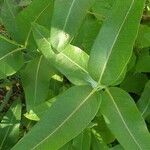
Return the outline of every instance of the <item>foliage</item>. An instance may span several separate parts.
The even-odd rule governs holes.
[[[149,131],[150,127],[150,62],[150,1],[138,0],[19,0],[0,0],[0,33],[0,97],[1,101],[0,110],[0,148],[5,150],[9,149],[16,150],[26,149],[47,150],[103,150],[150,150],[150,135]]]

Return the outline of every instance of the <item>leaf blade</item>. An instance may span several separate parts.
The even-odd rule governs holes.
[[[91,83],[91,84],[95,84],[94,80],[90,77],[88,71],[87,72],[87,67],[89,56],[83,51],[77,47],[70,45],[64,50],[60,53],[59,54],[55,54],[51,48],[50,38],[49,35],[49,31],[45,28],[37,24],[34,24],[33,27],[33,34],[39,49],[48,61],[51,63],[74,84],[77,85],[83,85]]]
[[[83,20],[86,15],[86,11],[90,8],[94,1],[95,0],[66,0],[60,1],[62,0],[56,0],[54,4],[54,11],[52,19],[51,38],[51,43],[54,50],[59,52],[63,50],[66,46],[68,43],[69,45],[71,41],[73,37],[74,37],[82,23]]]
[[[15,21],[17,14],[18,14],[20,10],[19,11],[19,7],[18,7],[16,2],[11,0],[5,0],[2,6],[1,13],[1,15],[2,21],[6,29],[9,33],[12,38],[15,38],[15,33],[17,32],[17,28],[16,19]],[[13,29],[12,27],[13,25]]]
[[[99,100],[96,93],[88,86],[79,86],[77,87],[73,87],[68,90],[63,94],[59,96],[58,96],[57,100],[55,104],[51,106],[48,113],[40,120],[42,121],[38,123],[27,136],[22,139],[13,149],[15,150],[19,149],[25,145],[27,142],[28,144],[28,148],[31,149],[41,149],[39,148],[46,149],[50,149],[54,150],[59,148],[68,142],[82,131],[90,122],[95,115],[98,110],[100,104],[100,100]],[[37,135],[42,126],[44,127],[43,129],[44,135],[40,136]],[[78,122],[82,117],[82,123],[78,125]],[[86,117],[83,118],[88,112],[89,115],[85,118]],[[49,124],[50,122],[51,126],[48,125],[47,127],[44,125]],[[67,104],[67,109],[63,109]],[[69,127],[71,129],[69,133],[68,131]],[[74,93],[78,92],[78,95]],[[34,137],[38,137],[38,140],[37,138],[35,139]],[[74,98],[69,98],[72,97],[72,94]],[[54,112],[55,116],[51,114],[53,114]],[[95,93],[96,95],[92,95]],[[61,138],[63,135],[63,139]]]
[[[44,102],[48,94],[49,88],[49,84],[50,78],[54,73],[53,69],[45,59],[43,56],[38,56],[27,64],[24,70],[21,74],[21,78],[23,86],[25,93],[27,111],[30,112],[30,110],[34,110],[32,109],[37,106],[43,102]]]
[[[89,71],[92,77],[101,84],[107,85],[111,85],[118,81],[120,77],[120,76],[125,69],[130,59],[132,52],[133,45],[136,37],[142,13],[144,2],[143,0],[133,0],[121,1],[117,0],[115,4],[113,6],[111,14],[108,19],[104,22],[103,26],[98,35],[92,49],[89,62]],[[130,24],[132,21],[132,27]],[[127,34],[131,35],[127,37]],[[133,17],[133,13],[134,11],[134,15]],[[127,32],[132,31],[129,33]],[[123,50],[126,49],[126,51]],[[119,13],[120,15],[117,14]]]
[[[126,149],[141,149],[139,150],[145,149],[149,149],[150,147],[150,142],[149,144],[150,136],[150,135],[147,129],[146,125],[137,108],[131,97],[124,91],[118,88],[109,88],[103,93],[102,94],[102,102],[101,109],[102,113],[104,116],[108,126],[112,132],[116,137],[122,146]],[[125,135],[123,136],[122,137],[122,132]],[[134,119],[134,124],[133,122]],[[119,124],[119,128],[118,126]]]

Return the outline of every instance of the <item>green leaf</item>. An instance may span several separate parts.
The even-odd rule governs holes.
[[[136,149],[143,150],[150,149],[150,135],[148,131],[145,123],[133,100],[126,92],[118,88],[112,87],[113,88],[106,89],[105,92],[101,92],[102,96],[102,100],[101,111],[104,116],[105,120],[107,124],[110,129],[122,146],[126,149]]]
[[[95,84],[94,80],[90,77],[88,72],[87,69],[87,65],[89,57],[86,53],[77,47],[70,45],[67,46],[63,51],[58,54],[55,54],[51,48],[51,46],[49,36],[49,31],[45,28],[36,24],[34,24],[33,27],[33,34],[39,49],[43,54],[49,61],[52,64],[74,84],[77,85],[89,84],[90,83]]]
[[[1,12],[1,16],[3,24],[5,27],[7,31],[8,33],[9,31],[10,36],[13,38],[15,38],[15,34],[17,31],[17,26],[16,22],[15,18],[16,20],[16,15],[19,13],[20,9],[17,5],[16,1],[14,0],[5,0],[2,6]]]
[[[49,82],[51,77],[54,73],[54,71],[52,67],[49,64],[46,59],[42,56],[38,56],[38,57],[34,59],[30,62],[28,63],[26,67],[22,73],[22,77],[21,75],[24,90],[25,92],[25,98],[27,110],[28,112],[46,100],[49,90]]]
[[[117,0],[114,4],[111,12],[109,16],[104,23],[96,39],[91,52],[89,63],[89,71],[91,75],[99,84],[104,85],[111,85],[118,81],[119,80],[122,73],[124,72],[132,54],[133,45],[136,37],[143,9],[144,1],[142,0],[129,0],[123,1]]]
[[[82,22],[86,15],[87,11],[92,5],[94,2],[94,0],[62,0],[64,1],[59,0],[55,0],[54,6],[54,10],[52,19],[51,38],[50,38],[53,49],[58,52],[62,51],[66,46],[66,45],[70,43],[73,38],[77,33],[82,23]]]
[[[150,81],[148,82],[147,83],[143,92],[138,102],[137,101],[137,106],[141,112],[142,115],[145,120],[149,115],[150,117]]]
[[[19,14],[16,19],[16,20],[18,27],[18,32],[15,33],[16,41],[17,41],[23,44],[28,45],[32,47],[34,47],[34,42],[33,37],[31,33],[32,33],[31,23],[33,22],[37,22],[47,27],[50,27],[51,21],[51,17],[53,4],[53,0],[34,0],[27,8],[23,9],[23,11],[19,13]]]
[[[10,108],[6,113],[2,120],[0,124],[0,149],[9,149],[18,141],[19,137],[19,129],[21,117],[21,104],[19,100],[16,100]]]
[[[11,41],[0,35],[0,79],[5,78],[7,76],[13,75],[15,73],[22,67],[24,63],[23,56],[21,50],[25,49],[24,48],[19,46],[15,43],[12,41]]]
[[[71,88],[61,95],[56,98],[56,102],[52,105],[45,115],[41,119],[23,139],[19,141],[19,143],[12,149],[14,150],[18,150],[22,149],[26,146],[26,149],[37,149],[52,150],[56,150],[63,146],[66,143],[79,134],[90,122],[94,117],[99,109],[100,101],[99,97],[95,91],[88,86],[76,86]]]

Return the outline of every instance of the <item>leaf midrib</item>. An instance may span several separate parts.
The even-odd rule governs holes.
[[[112,101],[115,107],[117,112],[118,112],[118,114],[121,119],[122,123],[123,123],[125,128],[133,140],[135,144],[139,147],[140,150],[142,150],[142,149],[140,145],[136,139],[133,134],[130,130],[123,117],[122,114],[119,109],[116,103],[115,104],[115,100],[109,90],[106,88],[106,92]]]
[[[66,119],[52,132],[50,133],[52,134],[50,134],[46,137],[40,142],[31,149],[33,150],[43,143],[43,142],[49,138],[54,134],[61,128],[62,128],[69,119],[76,113],[77,113],[77,112],[84,104],[96,91],[96,89],[93,89],[85,99],[78,105]]]
[[[65,20],[64,25],[62,29],[64,32],[67,25],[68,20],[70,16],[71,12],[72,9],[76,0],[73,0],[70,7],[67,15]]]
[[[74,61],[62,52],[60,52],[60,55],[62,55],[66,58],[76,66],[86,73],[88,74],[88,71],[86,70]],[[59,54],[58,53],[58,55],[59,55]]]
[[[15,41],[14,42],[11,38],[11,40],[7,38],[4,36],[0,35],[0,39],[5,40],[7,42],[16,46],[25,47],[23,45],[19,44]]]
[[[75,62],[67,56],[62,52],[59,52],[61,53],[57,55],[60,55],[61,54],[65,57],[76,66],[78,67],[83,71],[88,74],[89,74],[87,70],[86,70],[81,66]],[[47,44],[48,42],[48,44],[50,47],[51,49],[51,43],[44,37],[42,33],[37,30],[36,30],[43,38],[44,39]]]
[[[23,47],[21,48],[17,48],[10,52],[1,57],[0,56],[0,61],[6,58],[7,57],[8,57],[14,53],[15,53],[24,49],[26,48]]]
[[[124,24],[125,24],[127,18],[130,12],[135,1],[136,0],[132,0],[132,2],[128,10],[122,23],[115,38],[111,48],[106,59],[106,62],[105,62],[103,67],[102,70],[100,77],[98,81],[98,84],[101,84],[101,81],[105,71],[110,57],[116,42],[119,36]]]

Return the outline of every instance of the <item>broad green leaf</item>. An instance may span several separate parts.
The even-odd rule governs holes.
[[[21,50],[25,49],[22,47],[17,46],[17,44],[16,44],[11,41],[0,35],[0,79],[5,78],[7,76],[13,75],[15,73],[22,67],[24,62],[23,60],[23,56]]]
[[[124,1],[116,0],[116,1],[113,6],[112,10],[109,16],[104,23],[98,35],[92,48],[89,63],[89,71],[91,75],[99,84],[104,85],[110,85],[114,84],[119,80],[122,73],[125,70],[128,63],[132,54],[133,45],[136,37],[143,9],[144,1],[142,0],[128,0]]]
[[[85,129],[82,133],[75,138],[73,140],[72,144],[73,150],[90,150],[91,144],[91,131],[87,129]]]
[[[54,71],[52,67],[49,64],[46,59],[42,56],[38,56],[38,57],[29,62],[24,70],[23,70],[21,78],[22,78],[22,81],[25,94],[25,98],[27,110],[28,112],[46,100],[49,90],[49,82],[51,77],[54,73]]]
[[[137,101],[137,106],[141,112],[142,115],[145,120],[149,115],[150,117],[150,81],[148,82],[147,83],[143,92],[138,102]]]
[[[21,117],[21,105],[20,100],[16,100],[12,105],[8,111],[7,111],[0,124],[0,149],[9,149],[18,141],[19,137],[19,129]]]
[[[144,88],[146,83],[148,80],[148,79],[147,75],[140,73],[129,72],[126,76],[125,78],[120,85],[121,88],[128,92],[132,93],[136,93],[136,94],[140,95]]]
[[[16,1],[14,0],[4,0],[4,2],[2,6],[1,15],[3,24],[5,27],[7,31],[13,39],[15,36],[16,31],[17,33],[17,26],[16,22],[15,18],[16,20],[16,15],[19,13],[20,9],[17,5]]]
[[[36,149],[53,150],[57,150],[76,136],[87,126],[97,113],[101,100],[98,98],[100,98],[94,90],[88,86],[76,86],[71,88],[56,98],[56,102],[52,105],[45,115],[41,119],[24,138],[19,141],[17,145],[12,149],[14,150],[18,150],[22,149],[26,146],[26,149]]]
[[[119,142],[124,148],[125,149],[130,149],[134,150],[135,149],[142,150],[146,150],[150,149],[150,135],[145,123],[133,100],[126,92],[121,89],[113,87],[108,89],[107,89],[103,92],[101,92],[102,96],[102,100],[101,111],[109,128],[116,137]]]
[[[87,11],[92,5],[94,2],[94,0],[55,0],[54,5],[54,10],[52,19],[51,30],[51,36],[50,40],[54,51],[60,52],[61,51],[66,47],[66,45],[70,43],[73,38],[77,33],[82,23],[82,22],[86,15]]]
[[[17,41],[23,44],[28,45],[32,47],[34,47],[34,42],[33,37],[31,33],[32,33],[31,24],[33,22],[37,22],[47,27],[50,27],[51,19],[52,10],[53,4],[53,0],[34,0],[27,8],[23,9],[23,11],[19,13],[20,14],[16,17],[16,21],[18,26],[18,32],[15,33],[15,37],[16,41]]]
[[[63,74],[74,84],[78,85],[87,84],[91,82],[93,83],[91,84],[95,84],[95,81],[90,77],[88,72],[87,69],[87,65],[89,57],[86,53],[77,47],[70,45],[65,48],[65,50],[64,50],[58,54],[55,54],[51,48],[51,46],[49,36],[49,31],[45,28],[36,24],[34,24],[33,27],[33,34],[39,49],[43,54],[49,61],[52,64]]]

